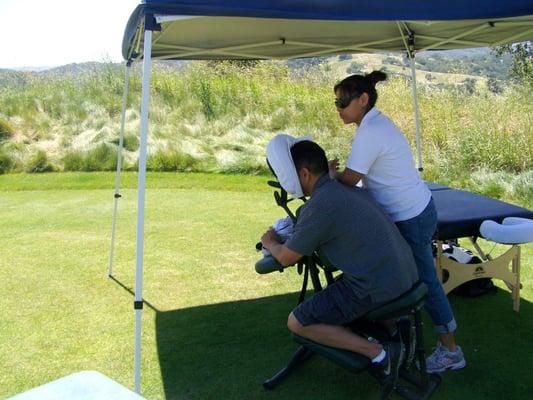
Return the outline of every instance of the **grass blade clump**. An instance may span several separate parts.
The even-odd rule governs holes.
[[[112,171],[116,169],[117,159],[118,156],[116,147],[103,143],[86,152],[76,151],[69,152],[62,157],[61,162],[62,162],[64,171],[84,171],[88,172],[95,171]]]
[[[63,165],[63,171],[84,171],[84,167],[85,159],[83,153],[79,152],[69,152],[62,157],[61,161]]]
[[[29,173],[33,173],[52,172],[55,168],[49,161],[46,153],[42,150],[37,150],[35,154],[30,158],[26,165],[25,171]]]
[[[0,118],[0,142],[10,139],[14,134],[14,128],[8,122],[3,119]]]
[[[153,68],[149,126],[149,169],[156,171],[188,171],[250,173],[263,173],[265,146],[275,134],[283,132],[298,136],[309,135],[324,147],[328,155],[346,161],[355,127],[342,124],[333,103],[333,84],[347,75],[346,69],[328,68],[327,62],[295,70],[283,62],[213,62],[200,61],[178,66],[155,63]],[[478,80],[474,92],[464,87],[465,75],[445,74],[446,80],[421,83],[418,95],[425,179],[467,188],[472,174],[502,173],[481,186],[486,193],[496,196],[527,196],[529,182],[521,183],[533,168],[533,92],[508,82],[495,94]],[[17,159],[25,166],[28,156],[35,148],[45,150],[49,162],[57,169],[72,171],[114,170],[115,166],[123,82],[123,69],[118,65],[102,64],[89,71],[45,77],[37,76],[0,87],[0,139],[5,152],[15,163],[3,171],[19,170]],[[389,80],[379,84],[377,106],[399,126],[415,150],[415,128],[409,80],[391,73]],[[125,124],[124,153],[124,169],[135,168],[139,143],[140,68],[132,67]],[[27,146],[24,151],[5,146],[13,144]]]
[[[0,146],[0,174],[2,174],[10,172],[14,164],[13,158],[6,152]]]
[[[147,164],[147,169],[151,171],[164,172],[193,172],[201,169],[199,160],[188,154],[176,149],[171,149],[169,150],[158,150],[155,154],[148,157]]]
[[[89,151],[84,155],[83,165],[84,171],[111,171],[116,169],[117,159],[117,151],[116,147],[110,145],[103,143]]]

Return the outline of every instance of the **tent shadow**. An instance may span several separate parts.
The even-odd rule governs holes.
[[[262,388],[261,383],[285,364],[297,346],[290,337],[285,324],[287,315],[294,306],[297,299],[297,293],[208,305],[156,313],[157,348],[166,399],[256,399],[276,397],[276,399],[343,398],[377,398],[377,384],[366,374],[354,375],[319,357],[313,357],[271,393]],[[532,364],[531,340],[533,329],[533,304],[522,298],[520,314],[513,312],[509,292],[499,289],[492,293],[476,298],[450,297],[459,324],[458,339],[466,354],[468,369],[446,373],[442,385],[433,398],[461,398],[478,399],[526,398],[530,392],[530,371],[522,366]],[[430,351],[433,341],[430,323],[425,323],[426,349]]]
[[[157,346],[166,399],[182,398],[193,399],[217,398],[221,399],[236,398],[258,398],[263,392],[262,381],[281,367],[296,346],[291,339],[285,324],[287,315],[296,303],[297,293],[255,299],[221,303],[165,312],[157,312],[156,317]]]

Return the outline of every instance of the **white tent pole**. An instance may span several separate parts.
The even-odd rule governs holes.
[[[136,264],[135,291],[135,300],[134,304],[135,314],[135,351],[134,358],[135,392],[140,394],[141,384],[141,333],[142,311],[143,306],[142,293],[144,238],[144,217],[145,195],[146,168],[147,148],[148,120],[149,92],[150,79],[151,57],[152,30],[145,30],[144,35],[142,92],[141,107],[140,132],[140,144],[138,178],[138,202],[137,225]]]
[[[411,78],[412,89],[413,105],[415,115],[416,135],[417,161],[417,167],[419,171],[423,171],[422,153],[421,149],[420,130],[420,124],[419,109],[417,99],[416,75],[415,62],[415,56],[413,52],[410,57],[411,71],[412,80]]]
[[[114,253],[114,249],[116,226],[116,220],[118,205],[118,201],[121,197],[120,190],[120,178],[122,163],[122,157],[125,122],[125,117],[127,106],[127,100],[129,88],[129,72],[131,64],[129,60],[125,65],[124,90],[122,102],[121,120],[119,140],[118,147],[116,176],[115,183],[114,200],[113,215],[111,239],[109,260],[108,275],[110,278],[112,275],[112,266]]]
[[[408,54],[410,62],[411,70],[411,75],[412,97],[414,111],[415,121],[416,134],[417,162],[417,167],[419,171],[423,171],[422,151],[421,147],[420,130],[420,124],[419,109],[417,99],[416,73],[415,60],[414,34],[410,32],[408,42]]]

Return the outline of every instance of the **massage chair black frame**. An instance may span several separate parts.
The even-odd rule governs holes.
[[[265,389],[272,390],[298,366],[310,357],[314,353],[320,354],[331,361],[356,373],[366,370],[380,383],[380,399],[386,399],[392,391],[404,398],[416,400],[427,399],[432,395],[442,380],[439,375],[427,373],[426,368],[421,313],[427,289],[423,283],[419,283],[407,293],[377,309],[369,313],[364,317],[353,322],[349,326],[353,331],[365,336],[371,336],[381,341],[390,340],[388,333],[378,321],[402,317],[408,317],[413,320],[415,343],[414,350],[401,368],[399,382],[394,382],[392,388],[370,365],[370,361],[367,357],[351,352],[322,345],[294,334],[295,341],[301,345],[295,352],[285,367],[263,383]],[[335,280],[333,273],[337,269],[322,255],[316,252],[311,256],[304,256],[297,264],[298,273],[303,274],[303,282],[297,305],[304,301],[307,290],[309,275],[315,292],[322,290],[319,266],[323,271],[328,285]],[[277,181],[268,181],[269,185],[275,188],[274,197],[277,205],[283,208],[291,219],[296,222],[298,211],[294,214],[287,204],[293,199],[288,199],[287,193]],[[262,274],[272,272],[277,270],[283,273],[284,267],[269,255],[256,263],[256,271]],[[412,364],[414,357],[418,360],[420,370],[416,369]],[[400,381],[410,384],[410,386],[400,385]],[[261,250],[261,242],[256,247]]]

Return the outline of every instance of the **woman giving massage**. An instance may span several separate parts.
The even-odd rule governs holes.
[[[427,369],[430,373],[463,368],[466,364],[461,348],[455,342],[455,332],[457,325],[449,302],[437,277],[433,259],[432,239],[437,223],[437,215],[430,191],[420,177],[416,169],[409,145],[404,135],[392,122],[375,107],[377,94],[375,86],[377,82],[386,80],[386,74],[378,70],[364,76],[353,75],[346,78],[334,86],[335,104],[340,117],[346,125],[355,123],[357,127],[345,169],[340,173],[338,159],[329,161],[330,176],[349,186],[354,186],[361,181],[363,185],[390,216],[411,248],[416,262],[420,279],[428,286],[428,294],[425,306],[432,320],[439,339],[436,350],[427,358]]]

